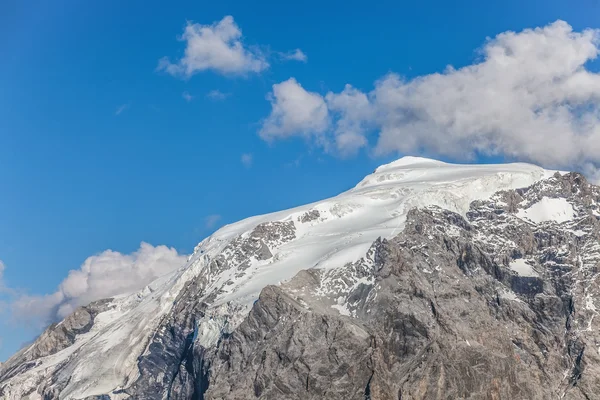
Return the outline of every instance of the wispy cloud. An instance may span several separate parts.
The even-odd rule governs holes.
[[[213,90],[212,90],[206,94],[206,97],[214,101],[220,101],[224,100],[231,95],[229,94],[231,93],[225,93],[217,89]]]
[[[17,294],[17,291],[7,285],[4,279],[4,274],[6,267],[5,263],[1,260],[0,261],[0,294],[6,295],[13,296]],[[7,303],[1,302],[0,302],[0,312],[2,312],[3,306]]]
[[[190,102],[195,98],[189,92],[185,91],[182,94],[183,99],[188,102]]]
[[[278,55],[282,60],[287,61],[298,61],[306,63],[307,61],[307,56],[303,51],[299,49],[295,49],[295,50],[287,52],[277,52]]]
[[[253,162],[253,155],[250,153],[244,153],[246,154],[242,154],[241,159],[242,164],[247,168],[249,168],[252,166]]]
[[[296,168],[300,166],[302,158],[302,154],[292,161],[286,163],[283,165],[287,168],[296,167]]]
[[[594,171],[600,164],[600,73],[587,67],[600,53],[600,30],[587,29],[579,32],[562,20],[543,27],[516,32],[508,31],[487,40],[480,52],[482,56],[476,63],[457,69],[450,66],[443,72],[406,79],[396,74],[389,74],[376,81],[372,91],[366,93],[348,84],[341,92],[330,92],[325,95],[307,91],[293,78],[274,85],[270,98],[272,112],[264,121],[259,135],[269,141],[297,136],[306,138],[327,152],[350,156],[365,147],[375,155],[417,153],[425,149],[429,155],[444,156],[458,160],[473,159],[481,154],[533,162],[549,167]],[[371,148],[368,140],[371,135],[375,140]]]
[[[130,104],[128,103],[124,104],[123,104],[118,107],[115,112],[115,115],[118,116],[120,115],[130,107]]]
[[[205,227],[206,229],[210,229],[214,228],[221,219],[221,215],[215,214],[213,214],[206,217],[205,217],[204,221]]]

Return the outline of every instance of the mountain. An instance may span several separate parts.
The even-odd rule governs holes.
[[[589,184],[581,174],[549,171],[529,164],[457,165],[422,158],[406,157],[378,168],[352,189],[333,198],[289,210],[251,218],[224,227],[196,247],[188,262],[173,274],[162,277],[139,292],[99,301],[79,308],[62,322],[50,326],[36,341],[0,366],[0,398],[5,399],[399,399],[600,399],[600,341],[597,305],[600,267],[600,188]]]

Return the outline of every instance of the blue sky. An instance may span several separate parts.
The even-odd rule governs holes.
[[[406,82],[444,72],[449,64],[459,69],[481,61],[486,40],[504,32],[546,26],[561,18],[576,32],[600,27],[600,2],[593,0],[564,1],[438,2],[307,1],[300,3],[264,1],[259,4],[238,1],[169,3],[154,1],[5,1],[0,4],[0,36],[2,89],[0,93],[0,298],[1,361],[37,334],[47,315],[15,315],[13,304],[24,298],[55,306],[48,294],[53,294],[72,269],[77,271],[87,258],[111,248],[123,256],[139,250],[141,241],[175,248],[166,258],[177,261],[218,226],[252,215],[279,210],[334,195],[353,186],[377,166],[405,153],[430,155],[449,160],[481,161],[515,159],[593,171],[598,160],[578,147],[556,159],[526,148],[534,142],[522,143],[507,133],[505,143],[513,140],[516,145],[503,147],[488,134],[505,128],[473,126],[458,120],[449,128],[439,121],[411,127],[439,134],[426,139],[391,130],[386,109],[374,87],[398,89],[398,82],[388,79],[393,72]],[[225,71],[225,67],[196,68],[193,74],[157,67],[164,56],[176,67],[188,43],[178,39],[188,22],[211,26],[230,14],[241,33],[240,42],[247,57],[267,63],[262,66]],[[301,108],[284,102],[284,89],[299,90],[305,100],[314,100],[316,106],[308,109],[310,121],[288,114]],[[406,89],[421,94],[419,111],[446,107],[423,94],[432,87],[451,88],[448,78],[438,86],[428,83]],[[598,99],[583,89],[576,95],[566,91],[554,104],[575,101],[595,111]],[[447,143],[444,129],[456,129],[476,132],[467,138],[470,159],[453,150],[464,145],[460,138]],[[467,90],[491,75],[491,68],[465,77]],[[597,64],[589,54],[583,56],[589,81],[595,83]],[[348,108],[341,95],[370,102],[358,111]],[[524,121],[505,130],[519,134],[539,127]],[[574,135],[595,133],[579,127],[566,126]],[[298,48],[307,60],[285,60]],[[561,43],[567,56],[574,43]],[[499,39],[496,46],[509,46]],[[349,83],[354,91],[343,91]],[[565,75],[557,65],[556,74]]]

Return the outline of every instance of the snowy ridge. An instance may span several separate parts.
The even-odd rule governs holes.
[[[186,283],[199,276],[205,277],[204,300],[209,303],[204,319],[198,321],[198,340],[205,348],[214,345],[223,331],[231,331],[242,320],[264,286],[286,282],[301,270],[315,268],[329,270],[362,259],[377,238],[390,238],[402,231],[408,211],[413,208],[434,205],[465,215],[472,200],[487,198],[497,191],[526,187],[555,173],[530,164],[457,165],[416,157],[405,157],[379,168],[352,189],[332,198],[292,209],[246,219],[222,228],[199,244],[186,264],[173,274],[160,278],[138,293],[117,297],[110,302],[106,310],[98,314],[90,331],[77,337],[74,344],[54,354],[33,361],[35,365],[13,376],[3,376],[4,370],[0,370],[0,395],[7,399],[43,399],[35,390],[55,371],[72,376],[68,384],[60,390],[60,399],[83,399],[90,396],[113,392],[111,399],[129,398],[118,394],[118,390],[129,386],[138,377],[137,361],[139,356],[145,353],[150,339],[174,305],[175,300]],[[347,312],[343,305],[339,303],[340,311]]]

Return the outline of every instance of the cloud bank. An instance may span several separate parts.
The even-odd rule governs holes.
[[[600,160],[600,75],[587,69],[587,63],[597,58],[599,51],[600,31],[591,29],[576,32],[565,21],[557,21],[544,27],[514,32],[504,32],[488,40],[480,50],[480,59],[476,63],[457,69],[450,66],[443,72],[406,79],[397,74],[388,74],[375,82],[374,89],[367,93],[348,85],[339,93],[330,92],[324,95],[307,91],[293,78],[275,85],[269,97],[272,107],[271,114],[264,120],[259,135],[269,141],[297,136],[308,138],[329,152],[349,157],[364,147],[376,155],[395,153],[422,153],[462,160],[472,160],[479,156],[501,156],[511,159],[534,162],[550,167],[572,167],[595,174]]]
[[[187,256],[179,254],[176,250],[163,245],[155,246],[142,242],[139,249],[130,254],[124,254],[112,250],[108,250],[87,258],[79,269],[70,271],[54,293],[42,296],[22,295],[15,298],[10,305],[11,313],[16,320],[41,328],[54,321],[59,320],[70,314],[76,307],[87,304],[93,301],[122,294],[134,292],[141,289],[159,277],[173,271],[182,266],[187,261]]]

